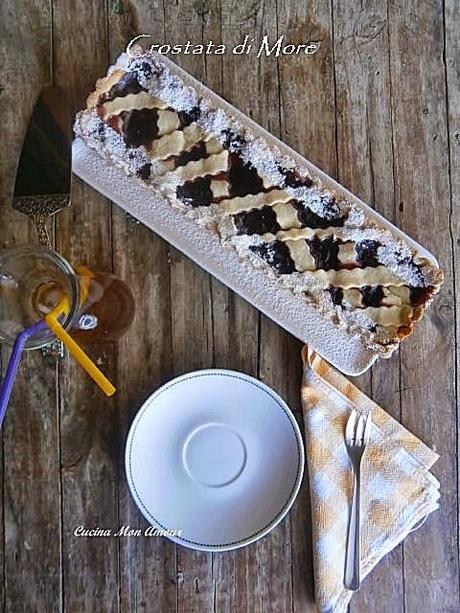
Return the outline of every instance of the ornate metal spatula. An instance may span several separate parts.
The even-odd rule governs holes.
[[[51,247],[51,243],[46,224],[47,219],[70,204],[71,152],[71,127],[69,108],[63,91],[58,88],[46,88],[42,92],[35,106],[25,138],[17,172],[13,203],[14,208],[28,216],[35,224],[38,234],[38,240],[40,244]]]
[[[24,141],[16,178],[13,202],[13,207],[27,216],[34,222],[38,235],[38,242],[43,246],[52,247],[52,245],[46,223],[49,218],[70,204],[71,160],[71,118],[66,96],[61,89],[52,87],[42,90],[34,109]],[[45,357],[55,358],[64,356],[63,344],[58,340],[51,345],[41,350]]]

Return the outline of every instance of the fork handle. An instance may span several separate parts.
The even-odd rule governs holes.
[[[348,526],[345,566],[344,585],[348,590],[355,591],[360,588],[360,470],[358,466],[354,473],[353,497]]]

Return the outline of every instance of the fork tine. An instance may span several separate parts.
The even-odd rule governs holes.
[[[365,426],[364,431],[363,444],[367,444],[369,440],[371,427],[372,423],[371,410],[366,416]]]
[[[363,440],[365,425],[365,417],[362,415],[360,415],[356,425],[355,442],[356,445],[363,445]]]
[[[353,444],[355,439],[355,428],[357,413],[354,408],[351,412],[346,425],[345,438],[348,444]]]

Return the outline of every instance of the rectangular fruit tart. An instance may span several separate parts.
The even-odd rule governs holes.
[[[151,228],[161,230],[161,215],[169,216],[178,245],[199,263],[225,281],[230,261],[232,270],[228,284],[306,342],[314,338],[313,347],[346,372],[355,373],[379,356],[388,357],[409,334],[442,283],[443,275],[433,257],[330,178],[160,55],[138,49],[134,57],[123,53],[87,100],[87,108],[76,115],[75,139],[97,158],[100,179],[94,178],[93,184],[118,202],[125,186],[124,206],[129,210],[130,193],[143,199],[142,209]],[[104,189],[111,171],[119,187]],[[353,365],[353,352],[362,350],[361,366]],[[85,178],[84,164],[77,162],[77,174]],[[355,349],[338,356],[348,342]],[[255,286],[248,290],[247,279],[254,278]],[[181,227],[187,240],[185,246],[180,241]],[[199,240],[208,235],[210,248]],[[215,258],[208,267],[205,258]]]

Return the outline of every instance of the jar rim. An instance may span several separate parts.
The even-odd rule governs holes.
[[[72,326],[79,309],[80,301],[80,284],[78,275],[70,264],[63,256],[53,249],[40,245],[16,246],[0,250],[0,256],[7,254],[11,257],[20,256],[25,254],[36,255],[47,258],[65,275],[68,281],[70,293],[69,300],[70,307],[62,324],[63,328],[67,330]],[[30,338],[23,349],[28,350],[43,348],[50,345],[55,339],[54,334],[50,331],[49,335],[43,337],[38,339]],[[0,342],[10,346],[14,344],[15,339],[7,337],[0,333]]]

